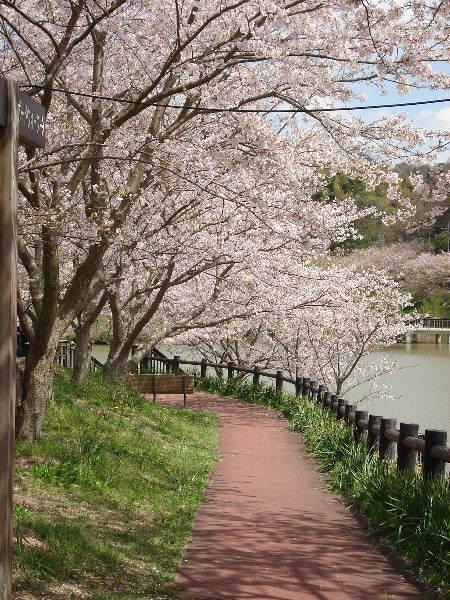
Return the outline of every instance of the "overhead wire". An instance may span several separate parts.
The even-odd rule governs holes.
[[[228,107],[207,107],[197,106],[191,107],[191,110],[206,113],[253,113],[260,114],[283,113],[291,114],[304,113],[309,114],[329,112],[350,111],[355,111],[386,108],[399,108],[403,107],[427,105],[450,102],[450,98],[444,98],[440,99],[371,105],[353,106],[314,108],[302,108],[298,107],[289,109],[285,108],[267,109]],[[187,109],[184,105],[173,104],[169,103],[139,101],[95,94],[84,92],[80,92],[53,87],[30,84],[18,85],[22,89],[32,88],[92,99],[110,101],[125,104],[147,107],[159,107],[179,109]]]

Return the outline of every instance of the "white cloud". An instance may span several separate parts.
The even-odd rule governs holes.
[[[450,130],[450,107],[450,106],[439,110],[433,110],[429,109],[421,111],[415,119],[416,125],[426,129],[437,130]],[[450,137],[450,131],[446,132]]]

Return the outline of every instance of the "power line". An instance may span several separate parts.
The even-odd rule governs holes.
[[[316,108],[312,109],[304,108],[278,109],[261,109],[239,108],[199,107],[191,107],[191,110],[206,113],[260,113],[264,114],[277,113],[305,113],[310,114],[328,112],[351,111],[414,106],[450,102],[450,98],[432,100],[382,104],[374,105],[328,108]],[[180,109],[185,109],[186,107],[182,105],[137,101],[87,93],[79,92],[44,86],[27,84],[18,86],[21,88],[34,88],[82,97],[101,100],[111,101],[123,104],[127,104],[146,107],[160,107]]]

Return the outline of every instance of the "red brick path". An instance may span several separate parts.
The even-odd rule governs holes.
[[[325,478],[316,472],[317,466],[301,445],[301,438],[288,430],[287,422],[270,409],[198,393],[188,399],[188,407],[197,410],[211,410],[219,413],[219,461],[195,522],[192,538],[187,546],[177,581],[181,589],[180,598],[187,599],[321,600],[422,599],[427,595],[404,577],[385,556],[378,552],[357,521],[335,496],[323,491]]]

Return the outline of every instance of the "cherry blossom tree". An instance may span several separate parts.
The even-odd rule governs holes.
[[[381,360],[360,367],[360,359],[375,350],[392,344],[410,329],[409,317],[401,312],[411,301],[410,295],[401,291],[397,282],[385,272],[378,270],[359,272],[355,266],[343,267],[331,266],[331,260],[329,266],[301,265],[300,269],[290,268],[264,281],[265,293],[260,289],[253,316],[240,323],[235,321],[227,328],[222,327],[210,332],[194,331],[182,341],[186,346],[186,340],[195,351],[210,360],[223,362],[230,360],[244,365],[257,364],[262,367],[286,370],[293,379],[299,375],[308,376],[326,384],[340,395],[364,382],[375,382],[379,376],[393,369],[393,365]]]
[[[302,373],[329,385],[339,395],[343,395],[350,389],[368,380],[375,380],[382,374],[392,369],[392,365],[379,361],[361,369],[360,362],[362,358],[375,350],[395,343],[397,339],[408,331],[408,316],[400,312],[412,302],[410,296],[400,291],[397,283],[385,273],[378,271],[367,271],[358,273],[354,267],[340,271],[333,268],[333,273],[328,273],[329,282],[334,282],[331,292],[330,302],[326,305],[307,308],[301,318],[295,318],[295,327],[291,329],[291,336],[287,328],[276,333],[276,340],[281,348],[280,357],[293,376]]]
[[[386,270],[400,285],[404,291],[411,293],[414,302],[417,303],[434,290],[441,288],[446,289],[450,284],[450,257],[448,253],[435,254],[430,251],[426,244],[419,242],[404,242],[381,247],[370,248],[356,251],[340,262],[352,263],[361,269],[367,268],[372,269],[376,268]]]
[[[92,0],[4,0],[0,8],[2,76],[15,78],[47,109],[47,145],[45,150],[28,150],[20,154],[20,255],[22,286],[18,303],[21,324],[31,344],[24,375],[24,393],[18,414],[18,435],[38,439],[52,383],[55,350],[68,325],[86,312],[107,289],[112,307],[119,285],[123,310],[135,310],[126,299],[135,284],[123,273],[116,273],[120,255],[139,253],[144,229],[150,263],[157,266],[152,292],[154,298],[165,288],[178,303],[185,284],[167,285],[193,269],[194,259],[179,260],[169,277],[171,256],[153,245],[160,242],[157,208],[167,217],[174,199],[159,192],[169,172],[185,182],[186,152],[195,152],[198,162],[189,174],[190,185],[213,204],[223,196],[224,167],[216,174],[217,165],[242,165],[239,182],[230,170],[228,185],[237,191],[233,204],[260,221],[260,240],[283,237],[308,236],[317,213],[316,230],[332,230],[340,208],[308,205],[308,197],[320,188],[322,167],[329,173],[344,172],[373,184],[386,178],[386,165],[423,142],[427,134],[415,131],[403,116],[368,123],[350,114],[316,111],[363,99],[352,85],[363,82],[381,89],[391,80],[405,93],[412,86],[449,87],[449,79],[432,66],[448,57],[448,7],[445,3],[412,1],[408,3],[337,0],[331,4],[302,0],[236,0],[231,2],[184,0],[107,0],[100,4]],[[198,276],[203,279],[213,269],[226,267],[218,251],[213,258],[204,258]],[[232,113],[228,109],[282,110],[286,107],[298,113],[272,115]],[[304,203],[312,209],[307,219],[291,222],[286,218]],[[224,221],[219,222],[219,246],[228,240]],[[148,224],[137,227],[133,242],[130,229],[139,215]],[[272,199],[263,193],[270,172]],[[139,280],[136,289],[145,290],[143,275],[133,271]],[[229,261],[244,268],[243,256],[233,257]],[[149,322],[157,315],[145,307]],[[276,207],[279,218],[271,220]]]

